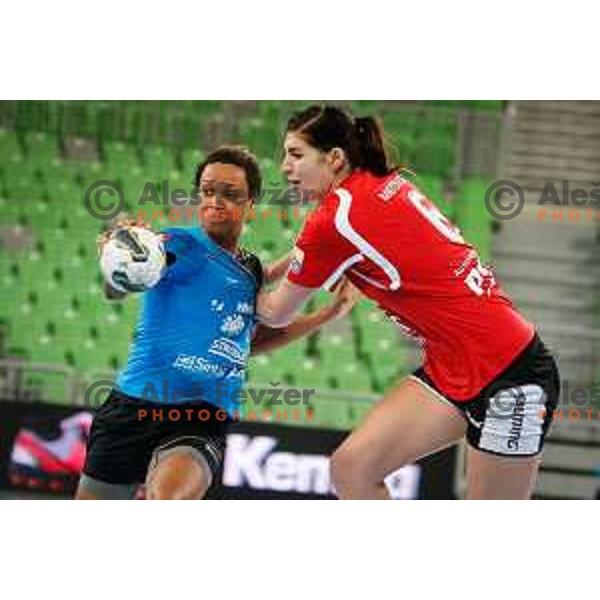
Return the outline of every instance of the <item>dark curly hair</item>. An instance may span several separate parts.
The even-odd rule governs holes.
[[[209,164],[220,163],[238,166],[244,170],[249,190],[250,197],[256,199],[260,193],[262,183],[262,179],[258,162],[255,156],[246,148],[242,146],[224,145],[211,152],[196,168],[194,182],[195,188],[199,187],[202,175],[204,170]]]

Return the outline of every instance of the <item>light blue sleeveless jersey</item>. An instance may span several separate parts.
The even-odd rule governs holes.
[[[133,341],[130,348],[127,365],[117,378],[117,384],[126,395],[147,400],[178,405],[191,401],[203,400],[223,408],[231,416],[234,410],[240,410],[239,391],[243,386],[252,333],[256,324],[255,305],[258,284],[253,274],[243,266],[231,255],[211,240],[200,227],[187,229],[171,228],[164,231],[169,237],[165,243],[166,251],[176,256],[176,262],[168,267],[159,284],[144,294]]]

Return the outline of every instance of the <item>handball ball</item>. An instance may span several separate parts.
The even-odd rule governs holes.
[[[119,228],[115,230],[103,248],[100,260],[100,265],[103,276],[112,288],[122,292],[142,292],[150,289],[158,283],[164,271],[166,263],[166,252],[160,236],[146,228],[133,226]]]

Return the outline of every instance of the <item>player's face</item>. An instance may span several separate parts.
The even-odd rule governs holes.
[[[286,177],[291,188],[298,189],[309,195],[310,199],[320,199],[330,187],[334,181],[335,173],[327,154],[310,145],[301,135],[291,132],[286,135],[284,143],[284,159],[282,165],[282,172]]]
[[[201,177],[199,188],[200,200],[199,210],[201,215],[204,230],[218,243],[225,246],[231,246],[236,244],[242,230],[245,216],[252,203],[249,192],[245,171],[239,166],[221,163],[212,163],[205,167]]]

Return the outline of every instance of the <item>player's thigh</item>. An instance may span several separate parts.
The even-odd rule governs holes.
[[[467,499],[529,499],[533,491],[541,461],[540,455],[532,456],[517,457],[499,456],[470,447],[467,451]]]
[[[463,437],[466,431],[466,421],[458,409],[415,378],[408,378],[397,387],[389,392],[382,401],[378,403],[356,430],[345,440],[332,457],[332,476],[347,471],[361,472],[362,476],[379,482],[393,470],[427,455],[451,445]]]

